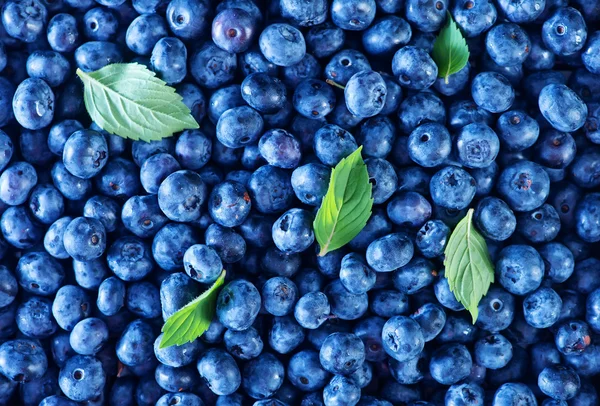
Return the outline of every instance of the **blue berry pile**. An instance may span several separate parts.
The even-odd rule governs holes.
[[[3,0],[0,37],[0,404],[34,406],[295,406],[598,406],[600,399],[600,0]],[[152,142],[122,138],[90,119],[89,103],[110,105],[110,93],[88,93],[79,77],[115,63],[138,63],[176,90],[198,126]],[[345,246],[325,252],[315,231],[315,216],[329,190],[332,168],[357,151],[364,158],[374,205],[369,220]],[[473,309],[465,306],[464,291],[480,285],[485,263],[456,282],[457,270],[443,267],[457,223],[472,218],[466,229],[478,234],[494,280]],[[198,333],[181,345],[164,345],[167,319],[175,330],[184,328],[170,317],[199,300],[198,321],[177,334]],[[456,57],[440,38],[455,23],[465,62],[457,66]],[[348,177],[348,205],[356,204],[356,179]],[[152,125],[150,109],[134,113]],[[467,267],[473,258],[466,254],[459,265]],[[438,58],[440,52],[451,62],[443,66]],[[131,82],[143,92],[145,82]]]

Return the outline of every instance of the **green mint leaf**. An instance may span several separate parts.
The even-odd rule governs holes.
[[[77,69],[77,73],[84,85],[84,100],[86,108],[93,121],[107,132],[135,140],[141,139],[148,142],[162,139],[182,130],[198,128],[198,124],[191,115],[190,111],[182,101],[182,97],[176,93],[174,88],[168,86],[151,71],[144,66],[136,63],[128,64],[111,64],[93,72],[87,72]]]
[[[445,78],[445,82],[448,83],[448,77],[464,68],[468,62],[470,54],[467,44],[465,40],[449,12],[447,13],[447,22],[438,35],[435,41],[432,53],[432,57],[438,68],[438,77]]]
[[[200,336],[208,329],[215,314],[216,301],[219,288],[223,285],[226,273],[224,269],[221,274],[211,287],[195,299],[180,309],[168,318],[162,329],[163,335],[162,339],[160,343],[160,348],[164,348],[176,345],[181,345],[194,340]]]
[[[450,288],[456,298],[472,314],[473,324],[478,319],[478,305],[481,298],[487,294],[489,287],[494,280],[494,267],[491,261],[485,240],[474,227],[472,223],[474,209],[469,209],[466,215],[458,224],[450,236],[445,251],[445,276],[448,280]]]
[[[369,181],[369,177],[366,166],[361,156],[361,147],[340,161],[332,171],[327,192],[323,199],[313,224],[315,236],[321,248],[319,257],[340,248],[352,240],[365,226],[370,216],[373,203],[372,194],[372,186]]]

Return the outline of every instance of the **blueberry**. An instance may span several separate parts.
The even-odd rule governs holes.
[[[421,327],[425,341],[428,342],[434,339],[441,332],[445,325],[446,321],[446,315],[442,307],[433,303],[427,303],[416,310],[411,316]],[[406,362],[405,366],[408,368],[418,368],[419,361],[415,359]]]
[[[547,173],[539,165],[529,161],[524,160],[507,166],[501,173],[497,183],[499,193],[510,207],[516,211],[528,211],[533,210],[541,206],[548,196],[549,192],[550,184]]]
[[[587,37],[587,29],[586,24],[580,12],[571,7],[562,7],[555,10],[553,14],[544,23],[542,27],[542,38],[547,48],[557,55],[562,56],[572,55],[580,50],[584,47]]]
[[[465,0],[460,0],[454,3],[451,12],[458,26],[465,35],[470,38],[478,36],[491,28],[497,20],[497,10],[493,2],[488,0],[479,1]]]
[[[335,375],[323,391],[323,397],[326,404],[331,405],[352,404],[356,404],[360,398],[361,392],[360,387],[351,378],[339,375]]]
[[[435,173],[431,179],[430,188],[432,199],[437,205],[454,210],[461,210],[469,206],[476,192],[476,183],[472,176],[463,169],[455,166],[447,166]]]
[[[282,385],[285,374],[284,366],[275,356],[269,353],[263,353],[258,357],[250,361],[244,366],[242,378],[242,386],[248,395],[255,399],[266,399],[273,395]]]
[[[0,228],[3,236],[6,241],[13,246],[20,249],[30,248],[43,239],[43,229],[31,217],[24,206],[9,207],[2,215],[0,222]]]
[[[259,292],[253,284],[244,280],[237,280],[226,285],[219,293],[216,306],[216,313],[221,323],[231,330],[238,331],[244,330],[250,327],[254,321],[260,309],[261,303],[261,298]]]
[[[122,61],[123,57],[121,50],[116,44],[106,41],[89,41],[79,46],[75,51],[75,61],[78,68],[85,72],[89,72],[97,70],[107,65],[114,63],[118,63]]]
[[[57,292],[64,281],[65,273],[61,264],[45,252],[31,252],[20,258],[15,272],[19,285],[27,292],[38,295],[49,296]]]
[[[173,221],[187,222],[199,219],[201,212],[201,207],[206,199],[207,192],[207,188],[201,177],[197,173],[187,170],[182,170],[173,173],[166,178],[161,184],[158,190],[158,204],[165,215]]]
[[[301,61],[306,52],[306,45],[304,37],[300,31],[294,27],[290,25],[282,23],[276,23],[266,27],[260,35],[258,42],[261,50],[266,59],[278,66],[291,66]]]
[[[14,94],[13,103],[13,109],[16,120],[24,127],[28,129],[35,130],[48,126],[54,117],[54,109],[55,97],[53,92],[46,82],[38,78],[29,78],[20,83]]]
[[[399,233],[393,233],[375,240],[368,246],[366,256],[367,262],[376,272],[390,272],[407,264],[413,256],[414,248],[412,242],[405,234]]]
[[[35,51],[28,56],[26,67],[29,77],[42,79],[47,82],[50,86],[55,87],[64,83],[71,69],[69,61],[59,53],[54,51]]]
[[[186,40],[190,40],[196,38],[206,30],[210,23],[209,12],[210,14],[210,3],[206,0],[177,0],[169,2],[166,12],[167,21],[171,30],[176,36]]]
[[[499,73],[493,72],[485,72],[477,74],[471,83],[471,92],[473,99],[478,106],[492,113],[500,113],[509,109],[512,105],[515,97],[514,90],[506,77]]]
[[[304,203],[313,206],[319,206],[328,189],[329,179],[331,170],[324,165],[317,163],[310,163],[294,169],[291,178],[291,184],[297,198]]]
[[[285,130],[277,129],[272,129],[263,134],[259,141],[259,151],[263,158],[271,165],[286,169],[293,169],[297,167],[301,158],[301,149],[299,141],[291,134]]]
[[[537,402],[534,395],[527,385],[520,383],[505,383],[494,393],[493,404],[499,406],[505,406],[514,404],[516,402],[521,402],[524,404],[536,404]]]
[[[442,254],[444,250],[451,231],[446,224],[439,220],[429,220],[423,225],[417,233],[415,240],[415,244],[423,256],[430,258],[436,257]]]
[[[109,156],[108,151],[108,147],[105,138],[98,132],[91,130],[79,130],[72,133],[64,144],[63,157],[63,162],[67,170],[72,174],[80,178],[87,179],[91,178],[100,172],[106,164]]]
[[[487,34],[485,43],[487,53],[496,64],[504,67],[509,66],[513,66],[521,64],[526,60],[531,50],[531,42],[528,35],[519,25],[511,23],[505,23],[494,26]]]
[[[47,28],[47,36],[48,42],[52,49],[58,52],[72,52],[79,44],[79,33],[76,18],[70,14],[64,13],[59,13],[52,17],[49,22]]]
[[[294,313],[296,320],[303,328],[313,330],[321,326],[329,317],[331,309],[327,296],[321,292],[317,291],[306,293],[306,294],[299,299],[295,306]]]
[[[377,20],[367,29],[362,33],[362,43],[367,53],[371,55],[389,55],[408,43],[412,35],[412,30],[410,25],[403,18],[393,15],[388,15]]]
[[[248,12],[239,8],[226,8],[218,13],[213,20],[212,25],[212,39],[219,48],[231,53],[240,53],[245,51],[252,43],[256,34],[257,28],[257,23],[254,17]]]
[[[76,355],[68,360],[63,368],[61,369],[58,382],[61,389],[69,399],[79,402],[90,400],[101,394],[106,381],[106,375],[99,360],[91,356],[85,355]]]
[[[587,107],[581,98],[571,89],[565,85],[559,84],[549,84],[541,90],[539,97],[539,107],[544,117],[557,131],[571,132],[581,128],[585,123],[588,111]]]
[[[345,31],[329,22],[324,23],[311,28],[306,34],[305,38],[307,46],[313,55],[318,58],[322,58],[330,56],[340,50],[345,40]]]
[[[448,6],[444,0],[428,0],[424,2],[415,0],[407,0],[406,5],[406,19],[422,32],[433,32],[439,30],[445,20]]]
[[[553,365],[545,368],[540,374],[538,378],[538,386],[543,393],[557,400],[567,400],[576,396],[579,391],[581,385],[579,376],[577,374],[573,369],[559,365]]]
[[[109,339],[109,332],[107,326],[101,319],[90,317],[78,322],[74,327],[70,335],[70,344],[75,352],[81,355],[94,355],[99,352]]]
[[[172,274],[164,279],[160,287],[160,294],[161,308],[164,321],[165,321],[174,313],[194,299],[201,293],[201,289],[199,285],[185,274],[181,272]],[[211,324],[214,330],[220,323],[213,321]]]
[[[281,212],[288,208],[291,204],[291,200],[293,197],[293,191],[290,180],[290,176],[285,170],[269,165],[265,165],[254,171],[248,183],[248,189],[253,205],[259,212],[264,214]]]
[[[422,330],[418,323],[412,319],[404,316],[394,316],[387,321],[383,327],[382,336],[383,347],[385,351],[389,356],[398,361],[403,362],[413,358],[419,355],[423,349],[425,342]]]
[[[498,137],[494,131],[486,125],[481,123],[473,123],[465,126],[460,130],[455,140],[457,153],[459,161],[465,166],[469,168],[481,168],[488,167],[495,159],[500,149],[500,145]]]
[[[171,85],[179,83],[184,80],[187,73],[187,50],[184,44],[179,39],[171,37],[163,37],[156,42],[151,52],[151,57],[150,62],[153,69],[162,80]]]
[[[133,314],[142,318],[153,318],[158,317],[161,313],[159,291],[152,283],[145,281],[130,284],[127,290],[126,303],[127,309]]]
[[[497,241],[503,241],[508,239],[514,232],[517,225],[517,221],[513,212],[504,201],[495,197],[488,196],[481,200],[478,204],[474,215],[475,223],[483,235],[487,238]]]
[[[496,131],[499,137],[503,147],[511,151],[521,151],[527,149],[535,143],[539,135],[539,126],[538,122],[524,112],[517,110],[512,110],[506,112],[501,115],[496,124]]]
[[[104,253],[106,246],[106,234],[104,226],[100,221],[93,218],[77,217],[66,227],[64,234],[64,246],[67,253],[74,259],[80,261],[89,261],[98,258]]]
[[[433,167],[441,165],[449,156],[452,148],[451,138],[449,132],[443,125],[433,122],[423,124],[419,126],[411,132],[408,141],[408,152],[412,160],[421,166],[426,167]]]
[[[393,58],[392,65],[393,74],[398,77],[398,81],[401,85],[410,89],[419,90],[427,89],[433,85],[436,80],[438,74],[438,70],[437,66],[426,51],[422,48],[411,46],[405,46],[396,52]]]
[[[515,299],[512,294],[499,287],[493,286],[489,290],[485,297],[481,300],[478,306],[479,315],[476,326],[491,332],[496,332],[504,330],[509,327],[513,320],[515,315]]]
[[[387,94],[387,87],[385,82],[379,73],[371,71],[360,71],[353,75],[348,81],[344,90],[346,105],[350,113],[358,117],[371,117],[376,115],[383,109]]]
[[[36,0],[16,0],[5,3],[2,9],[2,22],[8,35],[22,41],[29,43],[35,42],[39,38],[45,27],[48,12],[45,6],[40,2]]]
[[[376,281],[376,273],[367,265],[365,260],[359,255],[355,253],[349,253],[342,260],[340,271],[340,281],[349,292],[355,294],[360,294],[369,291],[374,285]]]
[[[206,229],[205,236],[206,245],[207,245],[215,250],[221,258],[224,263],[235,263],[242,259],[246,250],[246,243],[242,236],[233,231],[232,229],[223,227],[217,224],[212,224]]]
[[[226,330],[224,337],[224,341],[228,352],[238,359],[247,360],[255,358],[261,354],[264,346],[262,339],[256,329],[252,327],[242,331]]]
[[[225,145],[231,148],[239,148],[257,141],[262,133],[264,123],[263,119],[257,111],[247,106],[241,106],[232,108],[222,113],[218,120],[217,127],[217,138]]]
[[[195,52],[189,59],[189,66],[190,72],[198,84],[210,89],[215,89],[232,81],[237,65],[237,60],[235,55],[222,50],[211,42],[204,45]],[[169,9],[174,9],[181,7],[180,3],[184,3],[191,0],[178,0],[169,3]],[[187,25],[187,19],[191,16],[180,15],[174,16],[178,21],[182,20],[181,26]],[[202,4],[205,0],[197,0],[198,4]],[[183,12],[183,10],[178,11],[173,10],[173,13]],[[190,10],[185,10],[186,14],[190,13]],[[198,7],[199,11],[205,5]],[[202,24],[199,21],[194,23]],[[172,28],[173,23],[169,22]],[[174,30],[176,34],[179,32]]]
[[[353,294],[348,291],[338,279],[326,286],[323,292],[327,295],[331,308],[331,313],[342,320],[353,320],[358,319],[366,313],[368,306],[368,297],[366,293],[360,294]]]
[[[539,254],[533,247],[525,245],[510,245],[503,249],[498,256],[496,264],[496,271],[499,277],[500,284],[510,292],[517,295],[524,295],[536,289],[540,286],[544,272],[544,266],[542,258]]]
[[[28,382],[39,378],[44,375],[48,367],[48,361],[43,349],[39,343],[34,340],[22,338],[6,341],[0,346],[0,361],[0,372],[7,378],[16,382]]]
[[[103,314],[107,316],[112,316],[116,314],[124,307],[125,303],[126,286],[121,280],[115,277],[109,277],[102,282],[98,288],[98,295],[96,303],[98,310]]]

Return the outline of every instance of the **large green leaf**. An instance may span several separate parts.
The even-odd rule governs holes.
[[[92,120],[102,128],[110,133],[135,140],[141,139],[148,142],[162,139],[182,130],[198,128],[198,124],[191,115],[190,111],[182,101],[182,97],[176,93],[174,88],[168,86],[151,71],[144,66],[136,63],[128,64],[111,64],[93,72],[84,72],[78,68],[76,73],[84,83],[84,100],[86,108]]]
[[[445,276],[448,280],[450,288],[456,298],[472,315],[473,323],[478,319],[478,305],[481,298],[487,294],[489,287],[494,280],[494,267],[491,261],[485,240],[474,227],[472,223],[473,209],[470,209],[467,214],[458,224],[451,235],[445,250]]]
[[[461,70],[468,62],[470,53],[467,44],[465,40],[449,12],[447,15],[447,22],[438,35],[435,41],[432,53],[432,57],[438,68],[438,77],[445,78],[446,83],[448,83],[448,77],[453,74]]]
[[[219,277],[210,288],[168,318],[162,329],[163,335],[159,348],[165,348],[174,345],[182,345],[198,338],[208,329],[215,314],[216,300],[219,289],[223,284],[226,273],[224,269]]]
[[[343,246],[352,240],[365,226],[370,216],[373,203],[372,194],[372,186],[369,181],[369,177],[366,166],[361,156],[362,147],[360,147],[347,157],[340,161],[332,171],[328,190],[323,199],[313,224],[315,236],[320,246],[320,256],[324,255]]]

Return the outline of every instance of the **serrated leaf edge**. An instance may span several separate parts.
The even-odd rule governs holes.
[[[494,268],[490,258],[488,249],[484,239],[473,226],[472,221],[474,210],[470,208],[464,218],[457,224],[448,241],[445,251],[445,256],[444,265],[446,269],[445,276],[448,280],[449,286],[456,299],[470,312],[474,325],[478,317],[478,306],[479,302],[487,293],[491,285],[494,281]],[[481,284],[485,285],[480,288],[478,293],[472,293],[476,290],[473,288],[469,298],[464,297],[463,293],[459,288],[464,288],[464,285],[456,283],[460,279],[464,280],[464,270],[468,267],[473,267],[472,254],[469,241],[475,240],[480,246],[479,251],[483,252],[483,260],[488,266],[487,274],[479,274]],[[466,228],[463,238],[467,241],[468,260],[467,265],[463,267],[463,272],[459,276],[460,270],[448,267],[452,261],[454,252],[448,252],[453,249],[456,250],[461,237],[457,235],[457,231],[462,228]],[[459,264],[462,264],[462,259]]]
[[[224,269],[218,278],[209,288],[196,298],[181,308],[169,317],[163,326],[161,331],[164,333],[160,343],[159,348],[165,348],[174,345],[181,345],[193,341],[202,335],[209,327],[212,320],[202,320],[195,322],[188,322],[188,328],[184,331],[179,330],[189,318],[193,316],[200,304],[214,293],[216,295],[217,289],[223,285],[226,274]],[[216,296],[213,302],[207,305],[214,307],[216,302]]]
[[[353,169],[366,166],[361,156],[362,146],[359,146],[356,150],[346,157],[341,160],[332,170],[327,192],[323,198],[313,224],[315,235],[320,247],[319,256],[323,256],[332,251],[341,247],[332,248],[331,244],[335,235],[338,230],[339,216],[344,205],[344,198],[347,187],[350,181],[349,177]],[[361,203],[364,200],[363,207],[357,216],[363,212],[368,210],[368,214],[364,221],[359,222],[351,233],[355,236],[363,229],[371,215],[373,202],[372,193],[372,186],[369,182],[368,188],[369,194],[368,199],[361,199]],[[340,199],[337,197],[335,191],[336,187],[337,175],[345,165],[350,165],[350,169],[348,173],[348,178],[345,182],[344,192]],[[319,226],[319,221],[324,221],[334,222],[331,232],[324,237]],[[333,201],[336,213],[334,217],[323,220],[323,217],[329,214],[329,210],[325,210],[324,206],[329,199]],[[366,180],[368,183],[368,173]],[[349,242],[348,240],[344,245]]]
[[[438,68],[438,77],[445,79],[445,83],[449,84],[448,77],[464,68],[468,62],[470,54],[466,40],[449,11],[447,11],[447,17],[446,24],[443,26],[435,40],[432,52],[432,57]],[[463,57],[464,61],[460,62],[456,68],[457,63],[453,63],[452,54],[454,47],[451,45],[457,42],[466,49],[466,57]],[[446,69],[442,69],[441,64],[436,56],[437,52],[440,48],[435,46],[438,45],[448,53],[448,61]],[[449,44],[442,45],[441,42],[447,30],[449,38]]]

